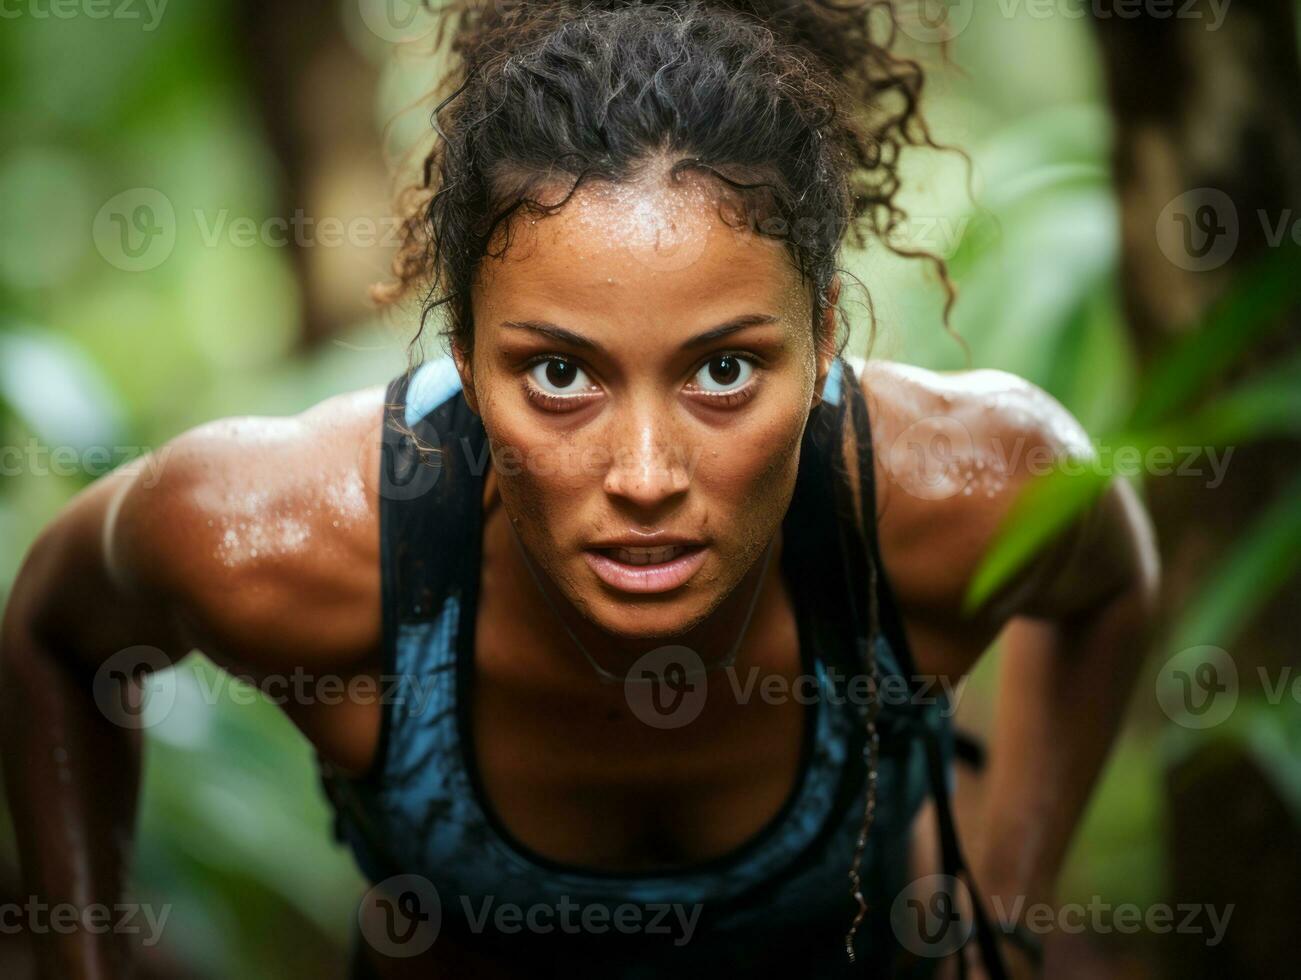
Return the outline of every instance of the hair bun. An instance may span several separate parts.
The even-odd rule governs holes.
[[[883,27],[887,36],[892,32],[893,15],[891,3],[878,0],[866,0],[842,5],[815,0],[685,0],[732,10],[762,23],[783,43],[804,49],[818,56],[831,68],[838,71],[851,71],[860,67],[867,57],[888,46],[872,40],[873,20]],[[878,9],[882,16],[872,17]]]
[[[897,15],[893,0],[858,0],[844,4],[820,0],[451,0],[438,10],[454,21],[462,17],[480,25],[508,23],[513,19],[563,19],[594,10],[618,10],[633,6],[669,8],[693,6],[729,10],[764,25],[780,43],[804,49],[820,58],[829,68],[839,73],[858,73],[867,66],[896,64],[888,53],[896,32]]]

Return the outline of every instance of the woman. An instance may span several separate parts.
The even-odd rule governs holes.
[[[453,45],[466,67],[433,118],[440,137],[411,210],[390,299],[428,288],[425,314],[446,307],[448,350],[382,387],[334,397],[293,418],[224,419],[183,433],[160,451],[161,479],[142,466],[110,474],[73,500],[29,553],[3,631],[5,771],[31,890],[49,900],[111,901],[126,871],[139,770],[139,727],[113,703],[116,685],[200,649],[225,669],[256,681],[298,679],[282,707],[315,747],[343,837],[376,887],[361,904],[356,976],[693,975],[883,975],[928,971],[960,945],[992,975],[1034,973],[1033,945],[1017,911],[1046,898],[1131,689],[1156,574],[1149,525],[1131,489],[1119,482],[983,606],[964,608],[966,587],[1037,460],[1089,454],[1089,440],[1062,406],[1028,383],[992,370],[944,374],[842,356],[836,261],[845,235],[893,227],[897,150],[929,139],[916,112],[921,73],[871,38],[880,7],[682,1],[655,5],[536,3],[461,10]],[[1000,634],[1006,651],[982,811],[963,862],[948,805],[955,686]],[[49,976],[121,976],[121,936],[51,936],[40,950]],[[920,831],[934,800],[941,847]]]

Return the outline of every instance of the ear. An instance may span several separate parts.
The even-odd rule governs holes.
[[[454,342],[450,344],[452,357],[462,385],[462,391],[468,406],[476,415],[480,414],[477,398],[474,386],[474,379],[472,367],[472,355],[462,350],[459,344]]]
[[[828,305],[822,314],[815,342],[816,372],[814,406],[822,400],[822,392],[835,355],[836,315],[841,283],[839,276],[835,275],[832,279],[828,291]]]

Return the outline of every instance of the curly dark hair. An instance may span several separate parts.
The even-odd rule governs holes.
[[[908,145],[947,149],[934,141],[920,111],[924,74],[919,62],[893,52],[898,17],[891,0],[865,0],[845,6],[814,0],[455,0],[439,8],[438,47],[450,29],[455,64],[436,89],[432,125],[439,138],[422,163],[421,178],[399,197],[400,243],[391,280],[372,291],[382,305],[421,295],[420,328],[410,342],[413,365],[429,315],[446,305],[444,336],[462,352],[472,349],[471,285],[480,261],[509,247],[512,214],[522,209],[535,215],[553,213],[587,180],[634,181],[652,158],[668,156],[673,177],[688,169],[711,173],[745,201],[744,212],[755,232],[783,241],[810,295],[816,332],[830,303],[830,291],[844,239],[863,248],[868,232],[896,253],[933,262],[946,295],[944,325],[957,295],[941,257],[899,246],[891,238],[907,216],[897,202],[900,151]],[[535,196],[559,180],[571,185],[563,200],[545,205]],[[848,341],[848,323],[837,306],[844,339],[817,337],[841,352]],[[864,287],[873,335],[876,324],[870,295]],[[489,252],[499,230],[506,232],[498,252]]]
[[[947,149],[934,141],[919,111],[924,74],[918,62],[895,53],[896,12],[890,0],[869,0],[845,6],[814,0],[456,0],[443,8],[436,46],[452,27],[451,50],[460,60],[441,84],[431,122],[439,138],[423,162],[421,180],[401,197],[401,239],[392,281],[374,290],[383,304],[421,293],[420,329],[411,340],[411,371],[417,364],[420,338],[430,314],[447,306],[446,339],[466,355],[475,340],[469,292],[481,259],[505,253],[515,212],[554,214],[586,180],[635,181],[653,160],[669,160],[671,177],[691,169],[717,177],[721,192],[736,199],[756,232],[782,241],[812,299],[814,340],[840,354],[848,341],[848,322],[835,305],[844,338],[824,337],[822,327],[838,265],[843,240],[863,248],[869,232],[896,253],[934,262],[947,295],[945,326],[956,294],[942,258],[900,247],[891,238],[906,214],[897,203],[900,152],[908,145]],[[845,939],[847,957],[855,960],[854,935],[868,908],[861,890],[860,864],[875,812],[878,761],[875,560],[865,546],[868,579],[867,640],[858,654],[871,693],[862,709],[866,782],[863,815],[848,878],[856,908]],[[842,520],[872,534],[863,510],[841,498]],[[558,182],[569,187],[563,199],[546,205],[536,196]],[[866,425],[861,405],[855,409],[857,426]],[[499,231],[504,232],[500,251],[491,252]],[[860,484],[871,476],[859,461]]]

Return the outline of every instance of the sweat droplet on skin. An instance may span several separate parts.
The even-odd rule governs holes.
[[[349,521],[365,520],[369,513],[369,502],[364,484],[359,473],[350,470],[343,479],[330,483],[325,490],[325,502],[329,509],[338,514],[340,518]]]
[[[614,183],[600,182],[583,185],[570,201],[579,222],[600,239],[623,246],[638,263],[653,271],[664,272],[680,271],[699,260],[708,244],[707,223],[695,220],[703,210],[713,220],[717,220],[717,189],[709,189],[700,175],[687,173],[674,182],[667,177],[667,167],[662,167],[633,182]]]
[[[270,491],[259,489],[227,494],[208,504],[225,516],[221,518],[222,532],[213,556],[229,569],[261,558],[287,554],[300,549],[310,536],[310,528],[294,511],[291,506],[275,503]]]
[[[203,489],[200,504],[217,517],[206,521],[207,526],[218,529],[213,558],[229,569],[249,563],[285,557],[301,551],[312,537],[314,527],[323,526],[328,518],[332,528],[352,527],[369,519],[372,507],[360,472],[349,470],[322,482],[305,487],[294,481],[282,488],[210,485]],[[258,431],[264,443],[282,444],[282,440],[268,434],[264,427]]]

